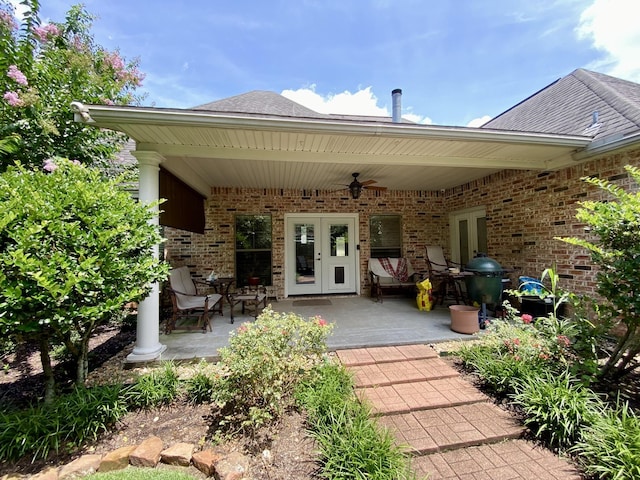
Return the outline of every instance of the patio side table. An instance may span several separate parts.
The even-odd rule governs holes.
[[[230,294],[230,311],[231,323],[234,323],[234,315],[233,310],[235,305],[240,304],[242,305],[242,313],[244,314],[247,307],[252,308],[251,315],[256,319],[259,314],[267,306],[267,295],[263,288],[257,288],[255,289],[250,289]]]
[[[231,294],[230,290],[236,279],[232,277],[220,277],[208,282],[210,286],[214,289],[215,293],[222,295],[223,299],[221,303],[221,312],[225,301],[230,305],[232,305],[230,296]]]

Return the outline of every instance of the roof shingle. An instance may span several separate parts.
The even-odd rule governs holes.
[[[589,135],[599,139],[615,134],[626,134],[640,130],[640,84],[583,69],[578,69],[570,74],[556,81],[483,125],[482,128],[562,134],[581,135]],[[594,112],[598,112],[597,119],[598,125],[593,125]]]

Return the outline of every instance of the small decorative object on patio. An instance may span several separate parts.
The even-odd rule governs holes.
[[[416,299],[419,310],[424,311],[430,311],[433,306],[433,302],[432,285],[430,279],[426,279],[416,284],[418,290],[418,294]]]

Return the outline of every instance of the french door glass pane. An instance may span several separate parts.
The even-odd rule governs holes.
[[[488,251],[487,238],[486,217],[478,217],[477,220],[477,228],[478,252],[487,253]]]
[[[331,251],[330,253],[332,257],[344,257],[349,255],[348,229],[348,225],[344,224],[339,225],[331,225],[330,230],[330,243]]]
[[[314,257],[315,253],[314,249],[315,239],[314,224],[295,224],[295,243],[296,265],[296,284],[314,284],[316,281],[314,267]]]
[[[461,220],[458,224],[459,226],[460,246],[460,262],[462,266],[466,265],[470,261],[469,254],[469,245],[468,228],[468,224],[467,220]]]

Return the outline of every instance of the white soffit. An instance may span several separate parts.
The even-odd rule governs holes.
[[[122,131],[137,142],[137,150],[156,151],[165,157],[164,167],[207,196],[211,187],[282,188],[333,190],[350,181],[352,172],[361,172],[360,180],[376,179],[379,184],[393,190],[438,190],[462,184],[504,169],[552,170],[575,164],[573,154],[591,143],[588,137],[511,132],[457,127],[440,127],[405,124],[347,122],[310,119],[272,118],[204,114],[191,111],[152,109],[136,107],[87,106],[88,114],[94,126]]]

